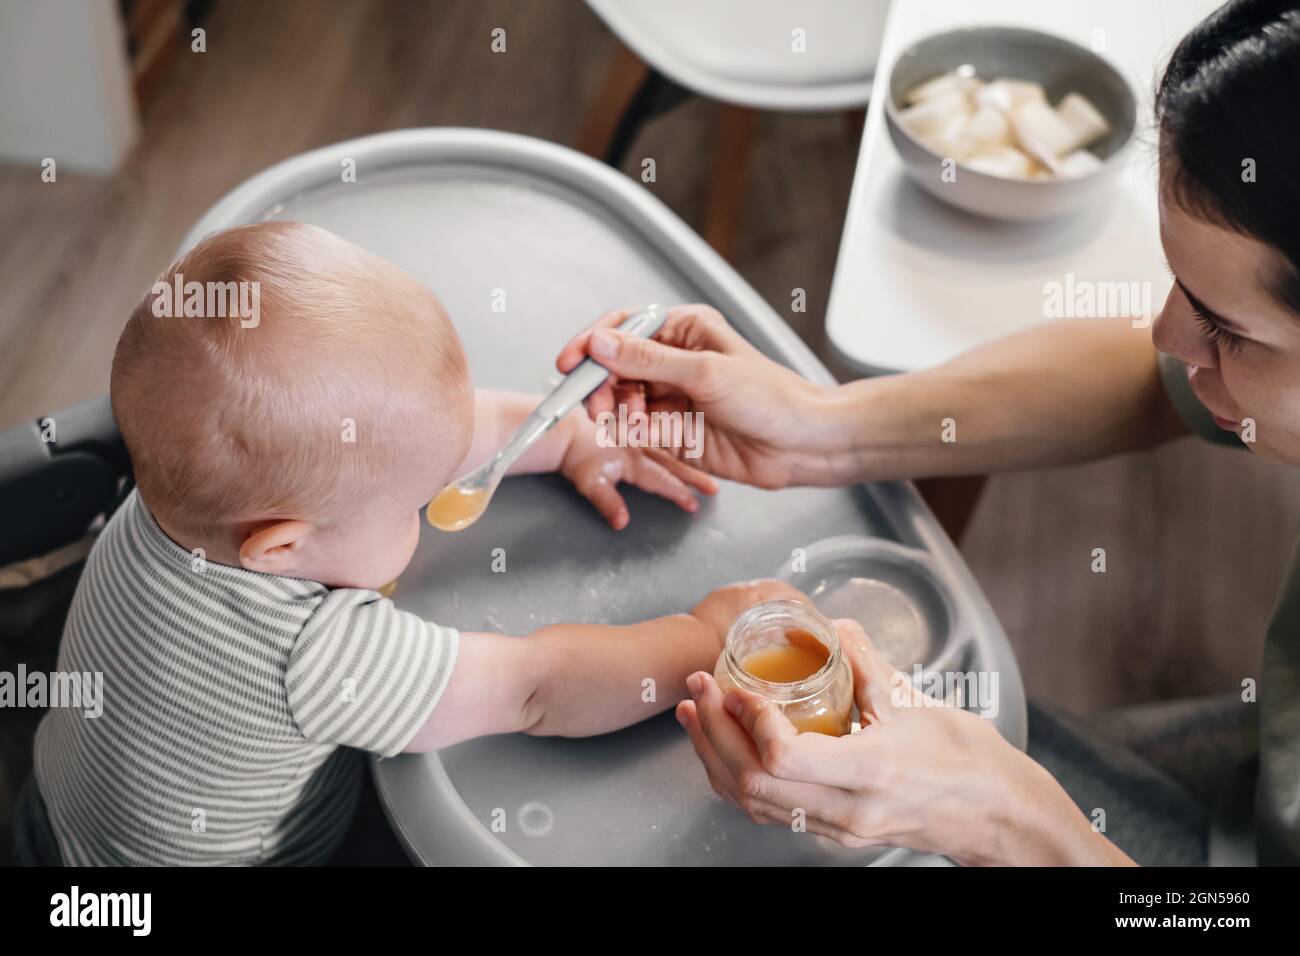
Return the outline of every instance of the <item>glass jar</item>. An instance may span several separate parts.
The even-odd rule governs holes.
[[[777,704],[800,732],[814,732],[837,736],[850,733],[853,702],[853,679],[833,625],[813,608],[799,601],[779,600],[759,604],[746,611],[733,623],[715,668],[715,679],[724,693],[735,687],[751,691]]]

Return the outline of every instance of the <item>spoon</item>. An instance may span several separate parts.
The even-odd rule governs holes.
[[[591,358],[587,358],[571,371],[522,423],[498,453],[482,466],[445,487],[428,505],[426,516],[430,525],[442,531],[453,532],[469,527],[481,517],[497,487],[511,464],[605,381],[610,372]],[[625,320],[619,327],[620,331],[642,338],[650,338],[662,327],[667,315],[658,305],[649,305]]]

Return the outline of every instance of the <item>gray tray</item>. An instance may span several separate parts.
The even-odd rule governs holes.
[[[769,306],[691,230],[640,184],[571,150],[527,137],[482,130],[445,128],[397,131],[345,142],[291,158],[237,187],[202,218],[185,240],[185,249],[216,229],[275,217],[320,224],[404,268],[440,295],[463,338],[478,386],[541,391],[554,375],[553,357],[569,336],[609,308],[646,303],[709,302],[758,348],[812,380],[831,381],[825,369]],[[797,549],[834,535],[869,534],[923,551],[960,609],[973,667],[1000,673],[999,731],[1019,748],[1025,744],[1026,718],[1019,673],[1004,632],[955,549],[908,483],[770,492],[729,484],[693,517],[660,500],[630,492],[631,525],[616,534],[561,479],[530,477],[507,480],[483,520],[452,537],[427,530],[395,597],[400,606],[449,626],[521,634],[559,620],[629,622],[681,610],[721,583],[770,574]],[[374,769],[385,809],[413,858],[428,864],[805,864],[934,862],[906,851],[846,851],[811,835],[758,827],[712,795],[689,743],[670,713],[617,733],[579,740],[502,736],[471,741],[434,754],[377,760]],[[489,571],[495,548],[507,551],[507,573]],[[491,311],[496,289],[506,290],[506,312]],[[358,181],[343,183],[340,171],[354,161]]]

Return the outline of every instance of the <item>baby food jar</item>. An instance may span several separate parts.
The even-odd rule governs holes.
[[[733,623],[715,668],[715,679],[724,693],[734,687],[751,691],[775,703],[800,732],[814,732],[836,736],[850,733],[853,701],[853,679],[833,625],[813,608],[800,602],[781,600],[759,604],[746,611]]]

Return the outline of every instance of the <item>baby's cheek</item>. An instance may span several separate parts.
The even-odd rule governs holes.
[[[410,516],[406,524],[406,530],[402,554],[403,558],[403,567],[408,562],[418,546],[421,523],[419,513]]]
[[[390,597],[395,590],[397,580],[408,566],[418,544],[420,531],[420,522],[418,516],[413,516],[412,520],[406,523],[394,534],[381,543],[382,555],[380,559],[384,566],[384,575],[390,582],[380,592]]]

